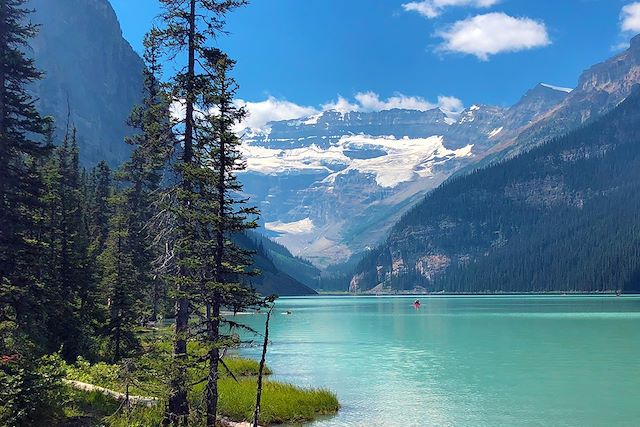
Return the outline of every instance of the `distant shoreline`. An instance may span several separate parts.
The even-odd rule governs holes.
[[[464,292],[457,293],[453,292],[436,292],[432,293],[408,292],[382,292],[374,293],[364,292],[360,293],[342,292],[326,292],[318,291],[317,295],[312,295],[309,297],[328,296],[365,296],[369,297],[384,296],[403,296],[407,297],[414,296],[428,297],[433,296],[617,296],[617,291],[589,292],[564,292],[560,291],[538,292],[478,292],[474,293]],[[618,296],[636,296],[640,295],[639,293],[622,293]]]

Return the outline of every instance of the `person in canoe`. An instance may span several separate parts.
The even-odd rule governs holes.
[[[416,309],[420,308],[421,304],[419,300],[417,299],[416,299],[413,304],[414,308]]]

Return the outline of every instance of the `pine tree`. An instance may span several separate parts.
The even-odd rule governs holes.
[[[130,227],[132,213],[129,211],[126,196],[121,192],[116,192],[110,199],[110,203],[114,212],[110,222],[110,231],[106,244],[105,251],[98,257],[102,267],[102,278],[101,287],[103,294],[102,298],[106,303],[107,318],[104,327],[103,334],[109,342],[109,349],[108,354],[113,362],[118,362],[123,357],[137,350],[139,345],[133,330],[141,317],[142,293],[136,272],[134,251],[131,238]]]
[[[207,395],[207,425],[214,426],[217,409],[217,369],[221,348],[233,344],[233,339],[220,333],[222,321],[221,308],[239,309],[261,303],[256,293],[240,284],[240,276],[249,273],[250,254],[232,244],[232,235],[255,226],[252,216],[257,214],[256,210],[242,206],[243,201],[235,198],[241,188],[235,178],[235,173],[243,167],[237,149],[239,142],[232,130],[245,113],[234,107],[235,84],[227,74],[233,63],[222,52],[207,45],[224,29],[226,13],[247,2],[240,0],[214,1],[208,0],[162,0],[164,10],[162,27],[157,31],[156,43],[164,47],[165,54],[173,58],[186,58],[185,68],[175,75],[170,84],[172,99],[181,101],[185,117],[173,126],[181,142],[179,159],[174,167],[178,183],[172,188],[175,202],[171,210],[175,219],[173,252],[176,260],[175,273],[172,277],[176,297],[174,356],[176,363],[171,384],[171,390],[165,423],[177,425],[186,422],[189,412],[187,397],[186,370],[188,365],[187,340],[189,336],[199,336],[207,345],[206,361],[210,362]],[[200,316],[203,320],[194,329],[189,326],[190,316]]]
[[[233,337],[221,333],[221,324],[225,324],[225,318],[221,314],[222,306],[238,311],[248,306],[260,305],[263,301],[259,299],[254,290],[245,286],[241,281],[242,275],[251,275],[252,253],[237,246],[233,240],[234,235],[257,227],[256,219],[259,213],[256,208],[247,206],[247,200],[239,196],[242,191],[242,186],[237,178],[237,173],[247,168],[239,152],[240,141],[233,129],[246,115],[245,109],[236,107],[233,101],[237,90],[237,84],[229,75],[236,63],[218,49],[209,49],[204,52],[207,69],[211,70],[213,77],[212,87],[203,98],[204,110],[215,112],[207,116],[208,131],[198,147],[198,154],[204,168],[210,170],[215,176],[207,181],[213,185],[212,192],[216,202],[213,208],[212,221],[205,227],[210,228],[214,249],[210,257],[213,277],[205,281],[200,298],[207,306],[207,339],[209,347],[209,371],[206,396],[207,408],[207,426],[216,426],[218,392],[217,381],[220,348],[233,344]],[[205,252],[203,258],[208,259]]]
[[[157,37],[154,42],[165,48],[165,53],[174,58],[187,57],[184,69],[176,74],[170,83],[172,98],[184,101],[185,119],[176,125],[182,144],[180,157],[175,168],[178,179],[175,194],[176,203],[174,211],[176,219],[174,251],[177,259],[176,271],[172,279],[176,290],[174,357],[176,362],[165,423],[181,424],[186,422],[189,411],[187,396],[187,340],[189,329],[190,306],[193,302],[192,291],[201,284],[201,274],[204,262],[193,248],[194,243],[200,239],[203,231],[199,223],[202,218],[193,205],[199,199],[200,182],[207,173],[197,163],[195,148],[199,145],[199,129],[203,126],[198,121],[197,102],[211,86],[212,77],[207,71],[196,69],[196,61],[201,62],[209,41],[217,36],[223,29],[225,13],[245,3],[241,0],[212,1],[208,0],[160,0],[164,7],[162,26],[156,33]]]
[[[4,355],[16,351],[14,344],[21,342],[11,339],[15,334],[28,335],[42,333],[42,288],[40,264],[43,246],[37,237],[39,219],[37,213],[41,211],[42,179],[37,168],[47,151],[47,145],[36,138],[44,133],[46,122],[35,109],[34,101],[28,92],[28,85],[41,78],[33,63],[25,54],[29,39],[37,33],[37,27],[27,22],[29,11],[23,7],[26,0],[3,0],[0,4],[0,166],[0,247],[0,354]]]
[[[161,67],[158,61],[157,45],[154,41],[156,31],[152,30],[145,40],[145,60],[143,101],[141,106],[135,107],[129,117],[129,125],[138,131],[135,135],[127,139],[128,143],[135,147],[130,160],[123,166],[121,176],[129,185],[125,192],[126,201],[130,215],[129,229],[135,272],[138,284],[147,294],[147,304],[150,308],[149,318],[154,322],[157,318],[161,294],[165,293],[161,281],[154,272],[153,262],[158,256],[152,244],[153,236],[152,220],[158,208],[160,186],[174,143],[170,119],[170,101],[163,89],[160,81]]]
[[[41,220],[44,185],[40,169],[50,148],[51,123],[40,116],[28,91],[29,85],[42,77],[36,69],[33,60],[26,56],[28,41],[36,34],[37,28],[28,21],[29,12],[24,6],[26,0],[1,0],[0,5],[0,313],[0,425],[33,425],[44,422],[54,409],[49,403],[59,402],[61,385],[58,373],[48,370],[51,361],[37,358],[44,351],[38,340],[45,334],[46,304],[43,281],[44,243],[40,240],[42,231]],[[46,132],[49,138],[39,139]]]
[[[61,146],[57,148],[44,167],[44,176],[46,185],[44,224],[44,236],[47,249],[46,265],[44,276],[47,285],[45,289],[47,303],[43,304],[47,314],[47,348],[52,352],[63,346],[63,355],[69,359],[74,359],[77,355],[87,353],[90,343],[92,332],[89,328],[95,307],[95,285],[92,280],[91,260],[89,256],[89,239],[85,209],[86,204],[84,184],[79,164],[79,154],[74,128],[67,133]]]
[[[105,161],[100,161],[91,172],[89,185],[86,196],[87,200],[87,211],[89,235],[91,241],[90,250],[90,255],[94,259],[104,251],[109,229],[109,222],[111,214],[111,207],[108,201],[111,194],[112,180],[112,173],[110,168]]]

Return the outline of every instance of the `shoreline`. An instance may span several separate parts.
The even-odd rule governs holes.
[[[640,293],[621,293],[619,296],[616,291],[592,292],[551,291],[547,292],[478,292],[474,293],[464,292],[436,292],[432,293],[426,292],[400,292],[377,292],[373,293],[369,292],[356,293],[346,292],[321,292],[319,290],[317,295],[305,296],[292,296],[287,298],[309,297],[310,298],[326,296],[363,297],[393,296],[406,297],[416,296],[425,297],[452,296],[595,296],[610,296],[614,297],[635,296],[640,296]]]

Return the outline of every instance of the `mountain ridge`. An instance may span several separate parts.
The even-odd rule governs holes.
[[[320,266],[326,266],[373,247],[382,239],[389,228],[410,206],[459,170],[471,166],[502,141],[501,136],[531,121],[533,117],[564,99],[566,91],[538,85],[516,104],[508,109],[486,105],[472,105],[458,113],[447,113],[438,108],[424,111],[395,109],[372,112],[349,112],[327,111],[300,118],[269,123],[264,130],[252,130],[245,135],[244,152],[249,169],[243,177],[248,195],[253,196],[265,214],[264,224],[269,235],[289,248],[293,253],[310,259]]]

